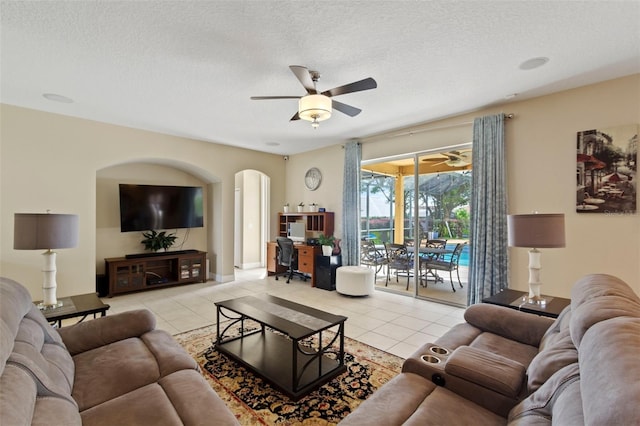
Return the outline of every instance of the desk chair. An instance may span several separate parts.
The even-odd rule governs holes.
[[[278,252],[277,261],[278,265],[288,268],[286,272],[274,275],[277,281],[279,275],[286,275],[288,284],[293,276],[297,276],[305,281],[307,277],[302,273],[297,271],[298,267],[297,251],[295,250],[293,240],[285,237],[277,237],[276,241],[278,246]]]

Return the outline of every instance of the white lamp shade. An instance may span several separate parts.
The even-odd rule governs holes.
[[[332,100],[326,96],[318,94],[308,95],[301,98],[300,97],[298,114],[300,118],[309,121],[323,121],[331,117],[332,109]]]
[[[565,237],[564,214],[526,214],[522,215],[508,215],[508,245],[515,247],[544,248],[556,248],[565,247]]]
[[[16,213],[14,216],[14,249],[20,250],[57,249],[77,247],[78,242],[78,216],[71,214],[50,214]]]

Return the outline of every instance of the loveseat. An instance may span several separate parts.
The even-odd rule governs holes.
[[[148,310],[136,310],[108,316],[58,329],[53,329],[33,303],[27,290],[20,283],[0,277],[0,424],[7,425],[238,425],[235,417],[198,371],[198,365],[167,332],[155,329],[155,318]]]
[[[612,276],[599,274],[586,276],[575,284],[571,293],[571,304],[554,320],[494,305],[480,304],[469,307],[465,313],[465,322],[454,327],[435,342],[426,344],[404,362],[402,372],[383,386],[342,421],[341,425],[514,425],[640,425],[640,299],[627,284]]]

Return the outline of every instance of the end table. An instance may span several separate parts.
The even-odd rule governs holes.
[[[483,303],[489,303],[507,307],[529,313],[555,318],[557,318],[563,309],[571,303],[571,299],[542,295],[547,301],[545,306],[527,303],[526,298],[529,293],[510,289],[506,289],[501,292],[482,300]]]
[[[95,293],[90,293],[58,299],[64,303],[63,305],[55,308],[43,309],[41,311],[47,320],[53,325],[58,327],[62,327],[62,320],[72,318],[82,317],[77,322],[83,322],[91,313],[95,319],[97,314],[106,315],[106,312],[111,306],[103,303]],[[40,302],[36,300],[36,305]]]

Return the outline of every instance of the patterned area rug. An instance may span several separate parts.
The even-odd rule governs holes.
[[[206,379],[243,425],[335,425],[388,380],[400,373],[403,359],[349,338],[345,338],[345,363],[348,370],[296,402],[290,399],[266,382],[212,347],[216,332],[215,325],[180,334],[175,336],[178,341],[196,360],[200,366]]]

